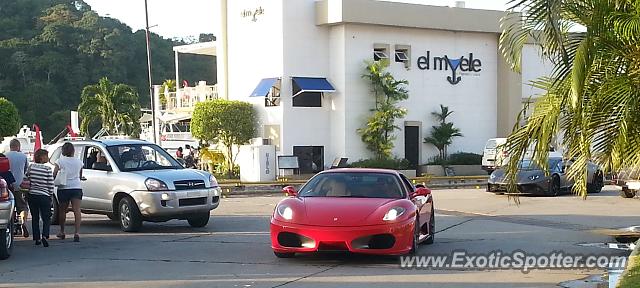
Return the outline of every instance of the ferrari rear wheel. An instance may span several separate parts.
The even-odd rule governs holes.
[[[420,226],[419,225],[419,221],[416,220],[416,222],[414,226],[414,231],[413,235],[412,246],[410,251],[409,254],[412,255],[416,254],[418,250],[418,246],[420,238],[421,230]]]
[[[423,244],[429,245],[434,243],[435,233],[435,214],[433,210],[432,209],[431,217],[428,226],[429,231],[428,232],[428,237],[424,240]]]
[[[295,255],[295,253],[283,252],[278,252],[274,251],[275,256],[279,258],[293,258]]]

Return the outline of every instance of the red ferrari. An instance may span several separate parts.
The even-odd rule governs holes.
[[[278,203],[271,218],[270,228],[272,248],[276,256],[282,258],[292,257],[297,253],[306,253],[320,251],[348,251],[358,253],[388,255],[402,255],[415,252],[419,243],[433,244],[435,224],[433,199],[430,190],[424,187],[414,187],[406,177],[394,170],[372,169],[346,169],[330,170],[314,175],[298,192],[292,187],[285,187],[284,191],[289,196]]]

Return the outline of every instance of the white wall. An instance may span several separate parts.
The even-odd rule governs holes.
[[[229,60],[228,74],[229,80],[228,94],[230,100],[239,100],[253,103],[259,113],[260,119],[259,136],[264,136],[262,125],[275,124],[279,126],[282,122],[282,107],[264,107],[264,97],[248,97],[263,78],[281,77],[284,72],[283,59],[284,55],[283,48],[284,39],[283,18],[283,8],[282,1],[264,0],[228,0],[228,46]],[[242,11],[247,10],[254,10],[261,6],[265,14],[256,16],[256,22],[252,21],[252,17],[241,17]]]
[[[324,146],[325,152],[324,159],[326,163],[331,163],[333,154],[329,139],[331,139],[331,119],[330,115],[332,94],[324,94],[322,101],[322,107],[292,107],[292,84],[291,77],[327,77],[329,81],[333,82],[329,74],[329,27],[315,25],[315,1],[284,0],[284,40],[283,44],[284,58],[284,69],[282,85],[283,129],[283,154],[293,154],[292,146]]]
[[[349,93],[346,98],[346,134],[347,152],[352,159],[369,157],[360,139],[355,130],[363,126],[365,120],[374,104],[373,98],[370,94],[370,85],[360,77],[364,72],[364,61],[372,58],[372,51],[374,43],[390,44],[393,51],[395,44],[411,45],[411,66],[408,71],[402,63],[391,62],[390,71],[396,78],[408,80],[409,99],[400,104],[409,110],[407,116],[396,124],[402,128],[404,121],[422,121],[423,136],[427,136],[432,125],[436,125],[436,120],[429,114],[434,111],[439,111],[439,104],[447,106],[455,113],[448,119],[461,129],[465,137],[455,139],[449,149],[451,153],[460,151],[480,153],[487,139],[496,136],[497,110],[496,106],[497,84],[497,35],[489,33],[467,33],[419,29],[386,27],[365,25],[347,25],[346,38],[346,82],[349,86]],[[451,75],[451,71],[419,70],[416,61],[419,56],[425,55],[428,50],[431,57],[448,55],[450,58],[463,56],[467,58],[470,52],[474,53],[474,58],[482,61],[482,71],[476,76],[462,75],[462,81],[456,85],[451,85],[446,78]],[[394,155],[404,157],[404,133],[401,129],[396,135]],[[429,145],[423,144],[423,162],[436,155],[438,150]],[[345,87],[337,87],[340,91]]]
[[[525,100],[530,97],[535,98],[539,97],[543,90],[531,86],[531,82],[536,80],[541,77],[551,76],[553,65],[549,60],[542,58],[541,54],[541,50],[538,45],[530,44],[525,44],[522,51],[522,94],[522,99]]]

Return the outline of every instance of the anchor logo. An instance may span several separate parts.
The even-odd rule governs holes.
[[[448,82],[454,85],[458,84],[461,80],[461,77],[456,75],[457,68],[459,67],[462,60],[461,58],[459,59],[449,59],[446,55],[444,56],[452,72],[452,75],[447,77]]]

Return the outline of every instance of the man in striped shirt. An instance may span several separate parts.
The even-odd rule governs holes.
[[[30,184],[28,199],[30,209],[32,217],[32,226],[33,238],[36,245],[43,244],[44,247],[48,247],[48,240],[50,233],[50,225],[51,215],[52,195],[54,191],[54,181],[52,168],[44,164],[48,162],[48,152],[43,149],[36,151],[34,157],[36,162],[29,166],[26,176],[28,177]],[[42,231],[42,236],[40,233],[39,220],[42,219],[43,224]]]

